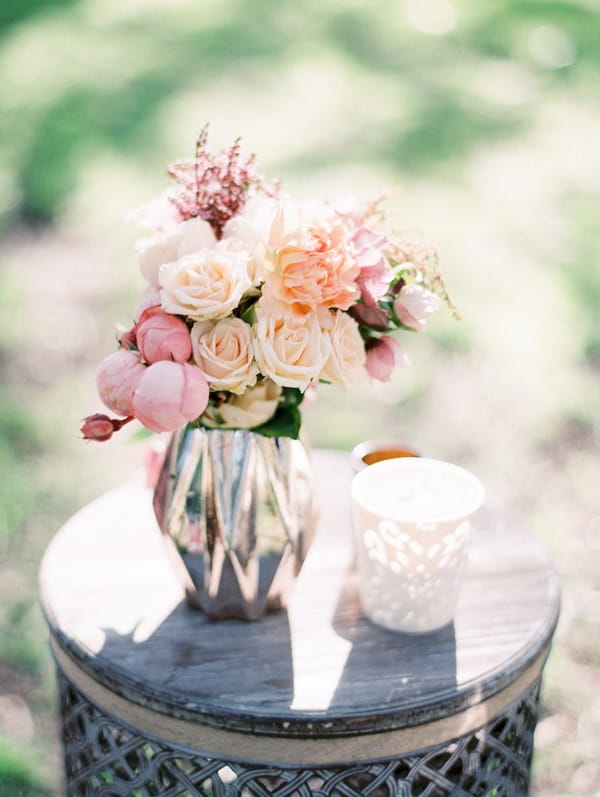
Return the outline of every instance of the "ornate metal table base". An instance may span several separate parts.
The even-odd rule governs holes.
[[[96,794],[108,797],[197,797],[243,795],[247,797],[307,797],[311,795],[342,797],[417,797],[435,797],[477,795],[488,797],[522,797],[528,794],[530,765],[533,751],[533,736],[538,714],[539,678],[521,696],[484,727],[449,742],[392,759],[323,767],[280,767],[213,758],[196,751],[143,735],[119,719],[91,703],[59,670],[59,678],[68,797],[85,797]]]

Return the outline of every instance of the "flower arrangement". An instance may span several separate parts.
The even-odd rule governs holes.
[[[324,381],[346,390],[369,378],[387,382],[395,368],[409,365],[408,357],[391,332],[397,330],[424,331],[429,315],[445,301],[451,307],[432,247],[384,228],[383,198],[369,204],[295,201],[284,195],[281,187],[257,176],[254,159],[242,156],[239,141],[216,155],[208,149],[206,127],[198,138],[194,159],[174,162],[168,172],[174,183],[169,190],[134,213],[135,219],[153,231],[136,245],[141,271],[147,283],[135,309],[133,326],[119,335],[119,348],[102,362],[96,375],[99,398],[118,418],[99,413],[86,417],[81,430],[85,439],[103,441],[134,418],[152,432],[173,431],[191,423],[201,427],[250,429],[263,435],[297,437],[300,425],[299,406],[308,388]]]

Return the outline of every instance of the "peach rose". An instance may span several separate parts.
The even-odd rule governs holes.
[[[321,377],[344,389],[365,381],[367,375],[365,369],[366,359],[365,346],[356,321],[344,312],[337,311],[335,315],[333,326],[325,332],[330,342],[330,354],[321,373]]]
[[[121,416],[128,416],[132,414],[132,394],[139,380],[147,369],[140,361],[139,353],[124,349],[120,349],[105,358],[97,369],[96,382],[98,393],[101,400],[110,410]]]
[[[262,374],[269,377],[278,385],[284,387],[295,387],[304,391],[312,381],[317,380],[325,362],[330,354],[330,345],[328,336],[322,332],[316,316],[296,317],[275,317],[258,306],[257,310],[258,320],[253,330],[255,342],[255,356]]]
[[[136,246],[140,268],[145,279],[152,285],[157,286],[159,282],[159,270],[163,264],[175,261],[185,255],[204,249],[211,249],[216,245],[217,241],[209,223],[199,218],[193,218],[179,224],[174,228],[138,242]]]
[[[247,269],[248,255],[245,251],[234,252],[219,248],[211,250],[201,250],[161,267],[159,277],[162,306],[164,310],[170,313],[184,315],[194,320],[219,319],[228,316],[238,305],[243,295],[252,285]]]
[[[250,326],[239,318],[227,318],[216,322],[210,321],[196,322],[191,331],[191,337],[194,361],[204,373],[212,388],[240,394],[248,387],[256,382],[258,371],[254,358],[254,351],[252,331]]]
[[[251,429],[264,423],[271,419],[276,412],[282,389],[271,380],[265,379],[238,396],[234,396],[218,408],[209,407],[202,417],[202,423],[212,428],[228,428]]]
[[[208,402],[209,392],[208,384],[202,372],[195,366],[185,363],[181,364],[170,361],[159,361],[145,368],[145,372],[139,380],[132,396],[133,414],[145,427],[155,432],[175,431],[199,417],[205,410]]]
[[[271,250],[268,255],[270,269],[262,292],[268,302],[279,304],[283,309],[296,314],[303,315],[324,308],[348,309],[361,295],[356,281],[360,273],[348,227],[340,220],[331,219],[302,226],[280,237],[277,228],[282,222],[277,218],[272,227],[271,240],[277,240],[277,247]]]

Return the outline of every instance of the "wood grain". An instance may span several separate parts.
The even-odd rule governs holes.
[[[111,492],[84,508],[65,525],[48,548],[41,570],[41,600],[54,639],[75,665],[95,682],[134,704],[170,717],[222,730],[289,737],[335,737],[395,730],[443,720],[504,692],[545,655],[557,620],[560,593],[556,576],[539,544],[513,522],[484,514],[472,545],[469,567],[454,624],[434,633],[420,636],[392,633],[371,624],[361,614],[353,571],[349,509],[350,466],[346,454],[318,451],[314,455],[322,508],[318,535],[293,594],[289,610],[253,623],[233,621],[212,622],[186,605],[166,557],[163,542],[152,514],[150,492],[131,485]]]

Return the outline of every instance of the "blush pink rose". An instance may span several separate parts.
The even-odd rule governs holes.
[[[121,416],[127,416],[132,415],[132,394],[139,380],[147,368],[140,361],[139,353],[124,349],[120,349],[104,359],[98,368],[96,375],[96,383],[99,396],[103,403],[112,411]]]
[[[207,380],[198,368],[186,363],[180,363],[163,360],[148,366],[139,381],[132,397],[133,414],[145,427],[155,432],[175,431],[201,415],[207,406],[209,395],[209,389]]]
[[[192,351],[192,346],[189,329],[183,320],[164,312],[158,312],[145,319],[139,326],[136,333],[137,345],[144,359],[149,363],[153,363],[163,360],[171,360],[181,363],[185,362],[190,358]]]
[[[406,353],[395,339],[390,336],[385,335],[380,338],[372,338],[366,342],[366,367],[367,371],[372,378],[379,381],[384,382],[388,381],[395,367],[410,367],[410,361]]]
[[[394,311],[399,320],[406,326],[418,331],[423,331],[426,327],[429,315],[440,307],[441,301],[434,293],[419,285],[404,285],[393,305]]]

